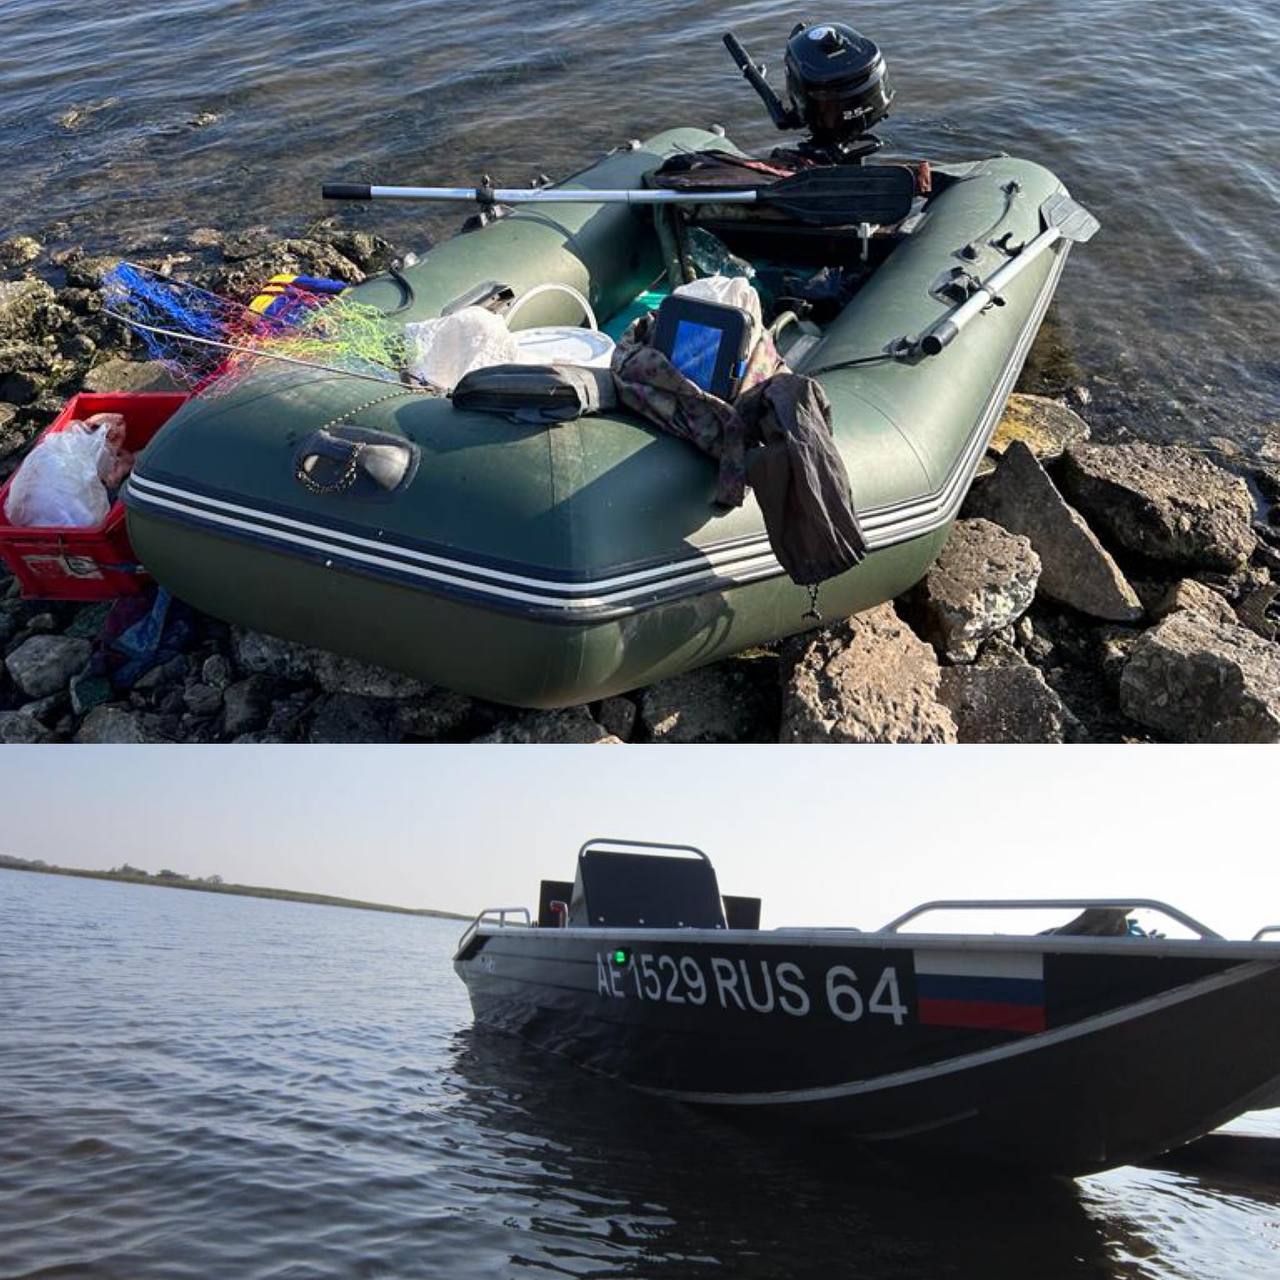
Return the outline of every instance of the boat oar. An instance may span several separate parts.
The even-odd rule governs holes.
[[[528,205],[572,203],[647,205],[670,204],[756,204],[780,211],[798,221],[823,225],[869,224],[890,226],[908,216],[915,194],[915,176],[911,169],[899,165],[818,166],[754,190],[674,190],[659,188],[620,189],[528,188],[517,189],[404,187],[339,183],[322,186],[322,196],[331,200],[373,200],[382,199],[475,202],[484,205]]]
[[[1100,227],[1098,220],[1063,191],[1046,199],[1039,209],[1046,228],[1021,249],[1016,256],[999,268],[962,303],[938,321],[916,341],[915,350],[927,356],[936,355],[952,342],[967,324],[994,302],[999,304],[1001,291],[1060,239],[1075,243],[1088,241]]]

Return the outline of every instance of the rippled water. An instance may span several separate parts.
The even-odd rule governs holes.
[[[1275,1113],[1252,1117],[1157,1168],[1123,1170],[1071,1184],[938,1180],[850,1150],[781,1152],[757,1147],[711,1118],[614,1089],[506,1038],[472,1031],[466,998],[448,963],[458,927],[451,922],[0,871],[0,1277],[324,1280],[554,1276],[748,1280],[1069,1277],[1239,1279],[1274,1275],[1280,1243],[1280,1124]]]
[[[417,0],[334,5],[321,0],[150,0],[0,0],[0,127],[6,148],[0,226],[122,250],[142,237],[205,225],[297,227],[325,212],[317,192],[323,179],[471,183],[487,172],[513,185],[542,171],[563,176],[619,141],[675,123],[725,122],[740,143],[765,147],[777,137],[718,42],[730,24],[776,69],[793,14],[772,0],[743,3],[516,0],[484,6]],[[886,50],[900,97],[884,135],[902,151],[941,157],[1007,150],[1045,161],[1103,218],[1104,235],[1076,257],[1061,294],[1062,335],[1077,356],[1103,426],[1161,438],[1201,438],[1214,432],[1245,438],[1280,415],[1280,241],[1280,13],[1274,0],[1084,0],[1068,5],[1019,0],[865,0],[851,16]],[[456,219],[417,205],[344,213],[407,244],[441,232]]]

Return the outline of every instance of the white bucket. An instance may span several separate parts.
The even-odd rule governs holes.
[[[615,343],[607,334],[594,329],[570,326],[544,326],[516,331],[512,334],[517,344],[519,361],[523,363],[540,364],[560,363],[605,368],[610,366]]]

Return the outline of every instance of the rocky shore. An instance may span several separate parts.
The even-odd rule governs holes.
[[[15,583],[0,578],[0,742],[486,742],[495,743],[744,742],[1280,742],[1280,424],[1261,426],[1243,443],[1221,439],[1194,448],[1090,439],[1087,392],[1046,378],[1043,351],[1028,385],[1055,395],[1015,394],[947,547],[924,580],[900,600],[808,633],[585,708],[533,713],[495,706],[334,655],[234,628],[185,609],[153,665],[123,683],[96,661],[111,606],[21,600]],[[387,241],[325,221],[293,239],[255,228],[236,235],[200,230],[184,241],[130,243],[110,258],[14,236],[0,248],[0,479],[14,470],[35,437],[76,390],[154,390],[168,383],[124,328],[102,312],[98,280],[121,255],[240,298],[278,271],[292,270],[357,281],[394,257]]]

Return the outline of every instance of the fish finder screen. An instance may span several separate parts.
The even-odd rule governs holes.
[[[703,390],[709,391],[713,381],[718,353],[723,336],[723,330],[681,319],[677,324],[673,345],[671,360],[677,369]]]

